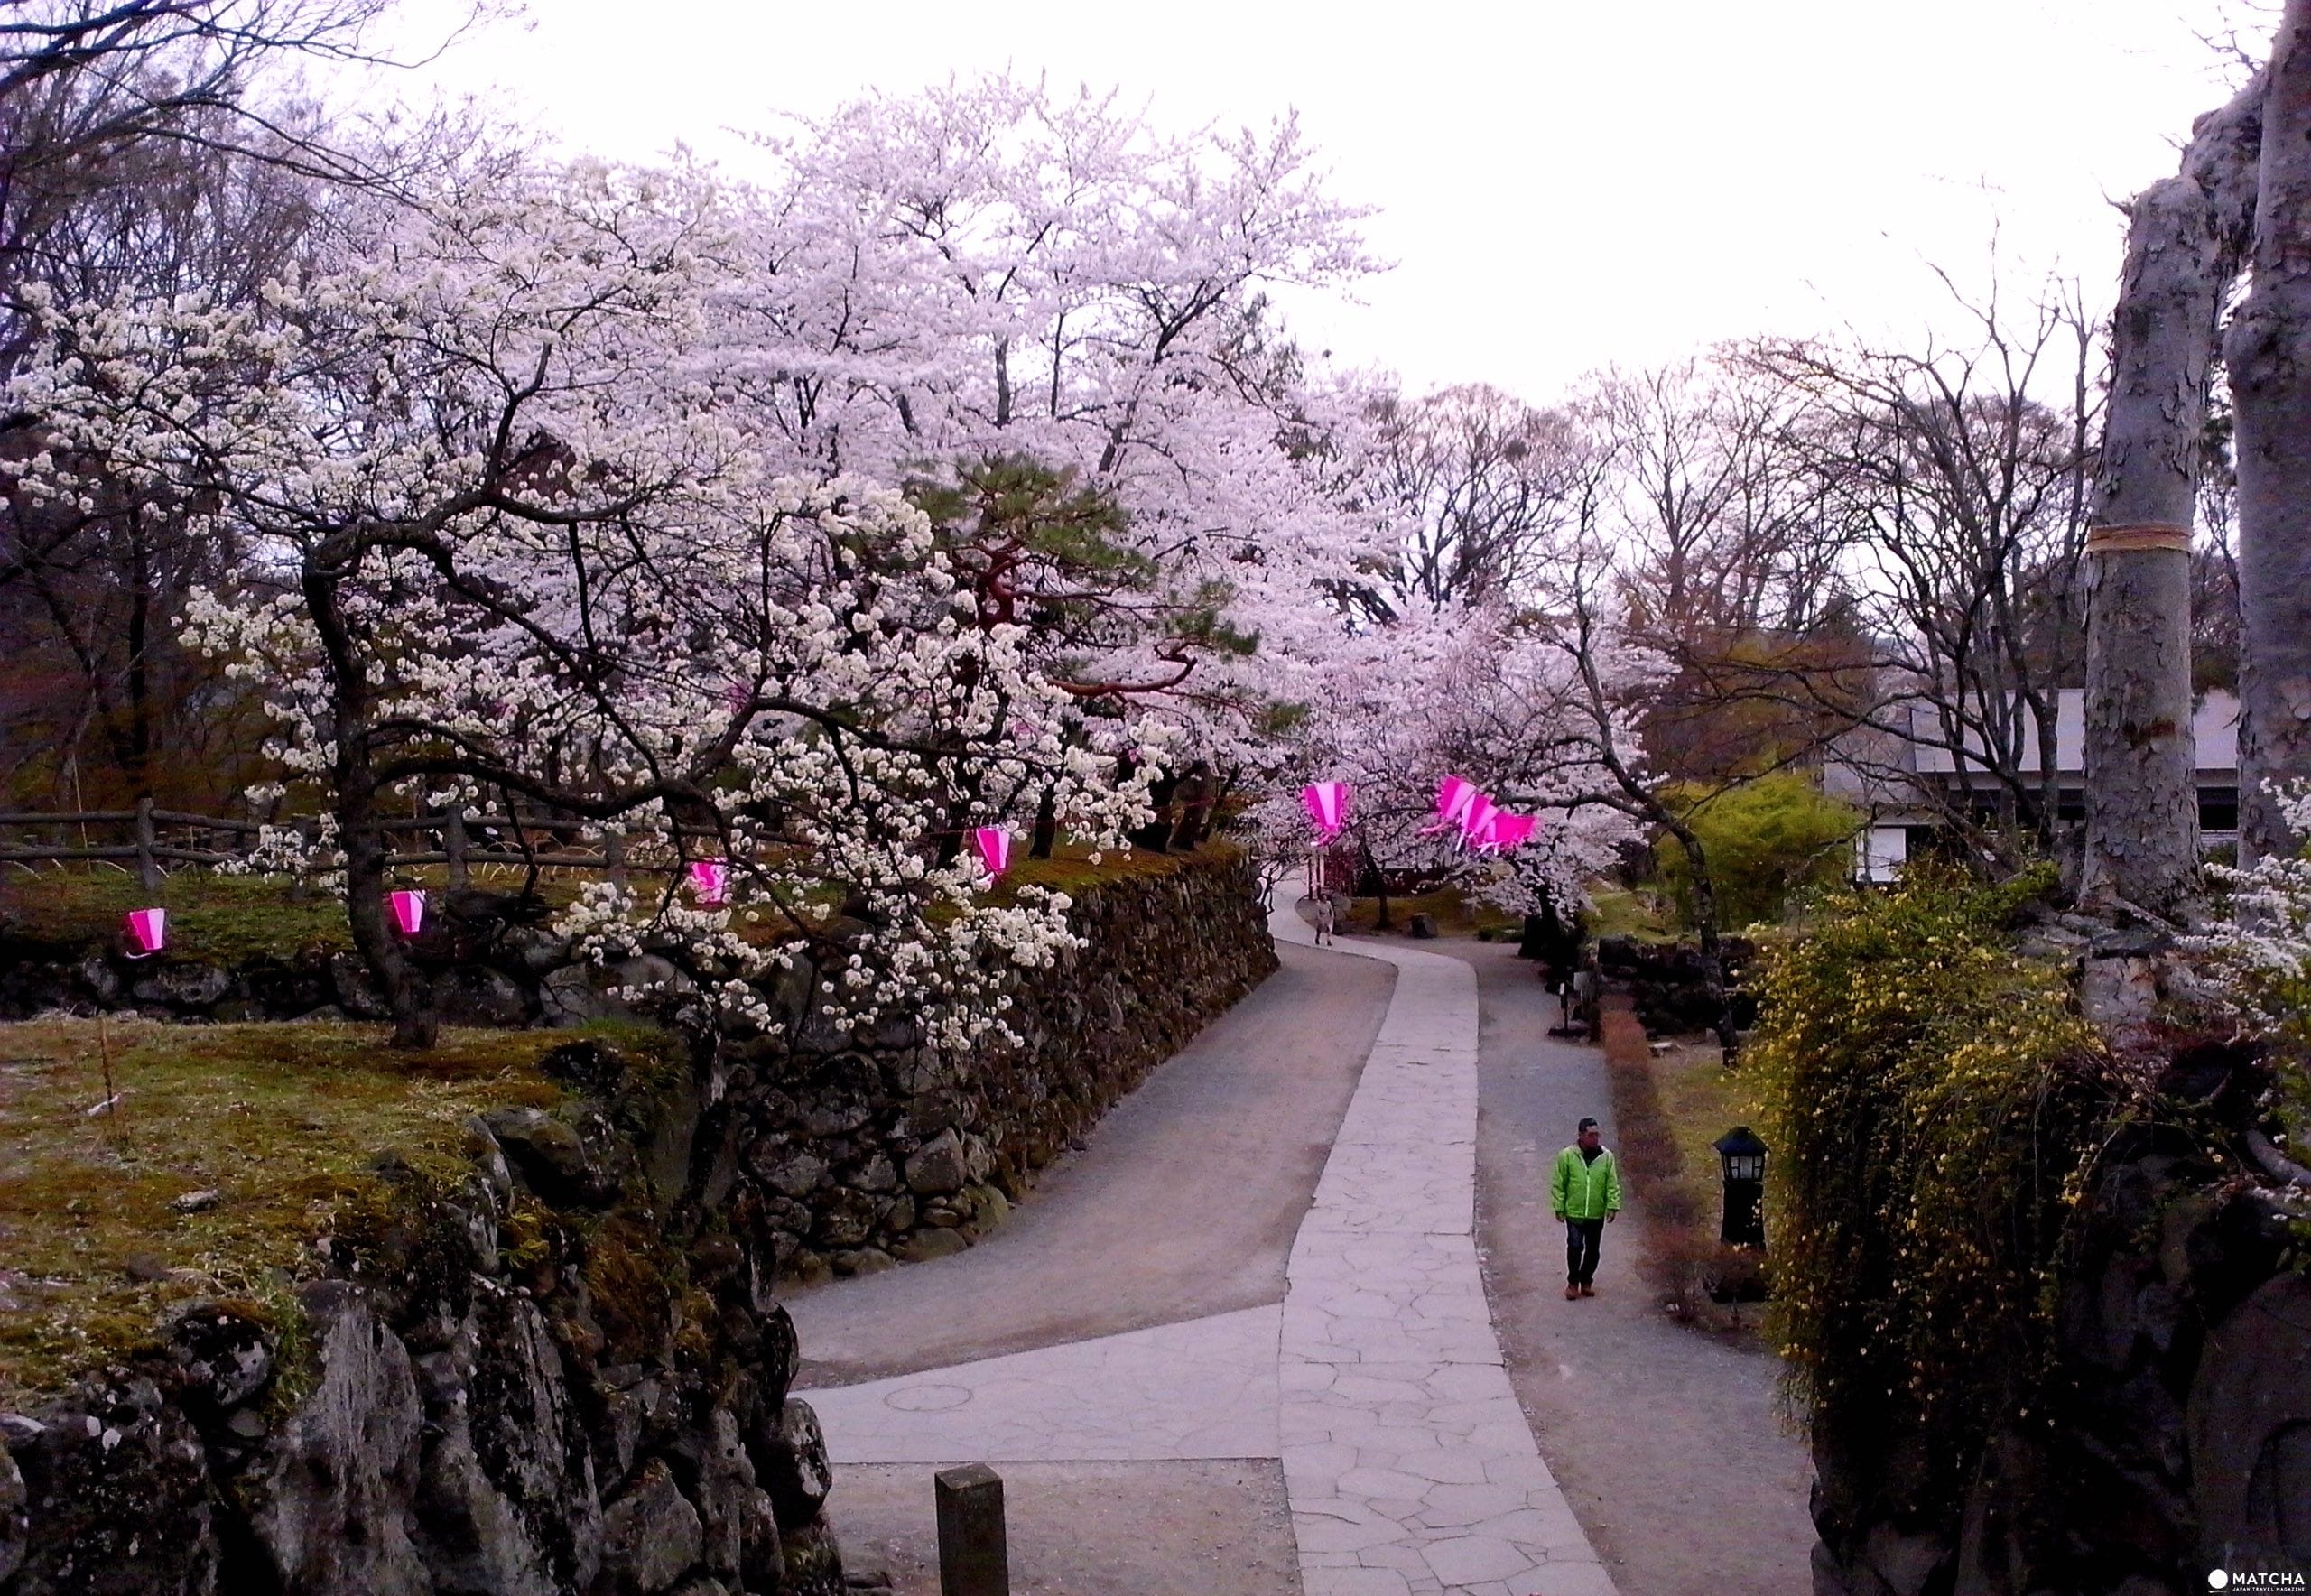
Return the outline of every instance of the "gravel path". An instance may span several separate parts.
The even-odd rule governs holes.
[[[1786,1596],[1812,1589],[1809,1556],[1814,1537],[1805,1507],[1812,1470],[1804,1444],[1782,1427],[1776,1402],[1777,1361],[1754,1345],[1708,1337],[1669,1320],[1636,1266],[1646,1197],[1642,1181],[1629,1181],[1625,1214],[1607,1230],[1594,1299],[1564,1302],[1563,1231],[1547,1210],[1547,1165],[1583,1115],[1599,1118],[1611,1146],[1614,1123],[1604,1067],[1596,1051],[1547,1037],[1557,1006],[1510,946],[1452,941],[1418,943],[1467,960],[1478,971],[1480,1000],[1478,1220],[1494,1325],[1508,1352],[1514,1386],[1569,1502],[1622,1590],[1631,1596]]]
[[[1147,1079],[1098,1125],[1084,1149],[1048,1169],[1007,1222],[972,1248],[951,1257],[819,1287],[784,1299],[798,1330],[806,1386],[840,1386],[1276,1304],[1284,1297],[1285,1261],[1388,1003],[1395,974],[1387,965],[1279,943],[1282,969]]]

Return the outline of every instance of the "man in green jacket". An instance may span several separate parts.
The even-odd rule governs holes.
[[[1568,1280],[1564,1294],[1567,1300],[1595,1295],[1593,1284],[1603,1226],[1616,1218],[1621,1205],[1621,1190],[1614,1155],[1603,1147],[1597,1120],[1585,1117],[1579,1121],[1575,1144],[1564,1149],[1557,1156],[1552,1177],[1551,1198],[1553,1211],[1567,1227]]]

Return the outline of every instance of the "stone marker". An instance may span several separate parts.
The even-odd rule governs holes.
[[[1415,939],[1434,939],[1438,934],[1433,915],[1423,911],[1411,915],[1407,934]]]
[[[1010,1596],[1002,1482],[998,1475],[986,1464],[973,1464],[941,1471],[935,1479],[942,1596]]]

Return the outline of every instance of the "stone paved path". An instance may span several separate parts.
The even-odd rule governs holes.
[[[1442,1591],[1489,1596],[1612,1596],[1613,1587],[1543,1461],[1513,1389],[1488,1310],[1474,1241],[1478,1016],[1476,979],[1467,965],[1443,956],[1361,942],[1352,951],[1397,966],[1397,989],[1288,1265],[1280,1350],[1280,1429],[1288,1495],[1307,1596],[1399,1596]],[[1295,914],[1271,921],[1279,941],[1310,938]]]
[[[810,1389],[837,1463],[1281,1457],[1306,1595],[1612,1596],[1613,1589],[1535,1446],[1489,1319],[1473,1238],[1478,1028],[1476,982],[1465,963],[1366,942],[1340,951],[1394,965],[1397,984],[1288,1259],[1281,1308],[1250,1308],[854,1385]],[[1305,924],[1287,908],[1270,922],[1280,942],[1307,944]]]

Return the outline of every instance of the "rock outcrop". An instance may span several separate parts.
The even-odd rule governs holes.
[[[771,1292],[775,1254],[727,1230],[686,1160],[659,1157],[698,1113],[682,1062],[583,1040],[547,1055],[546,1072],[583,1090],[552,1114],[516,1108],[470,1123],[472,1173],[456,1181],[394,1174],[392,1202],[342,1220],[327,1244],[326,1270],[279,1303],[200,1302],[180,1310],[135,1354],[88,1377],[40,1412],[0,1420],[0,1591],[5,1594],[294,1592],[303,1596],[645,1596],[674,1591],[824,1596],[841,1588],[840,1565],[820,1517],[831,1475],[814,1416],[787,1394],[797,1359],[793,1327]]]

